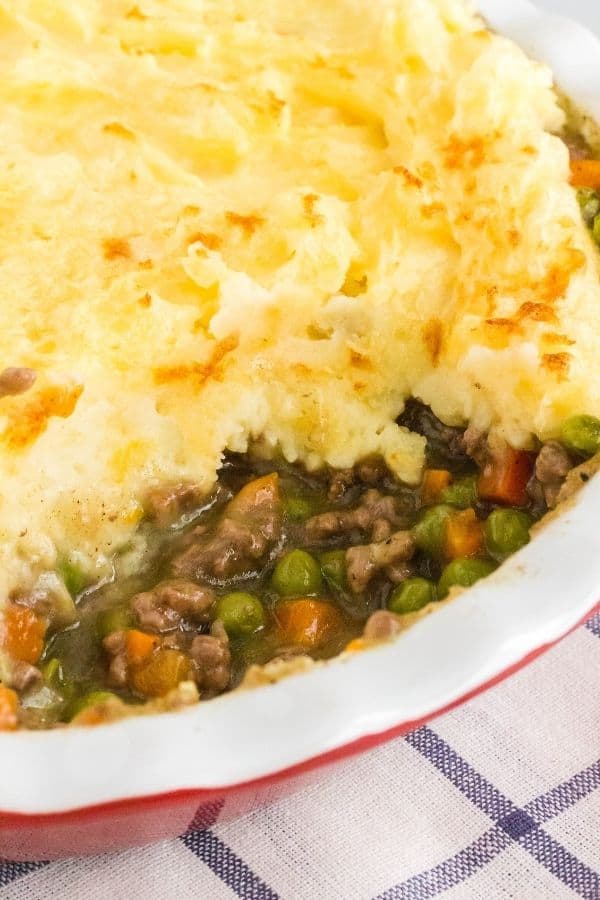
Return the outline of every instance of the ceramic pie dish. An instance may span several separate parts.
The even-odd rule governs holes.
[[[399,735],[466,700],[530,662],[592,613],[600,598],[600,559],[595,518],[600,498],[600,481],[596,477],[567,505],[545,523],[536,540],[517,553],[493,575],[410,628],[395,642],[327,663],[269,685],[233,693],[180,712],[128,719],[97,727],[0,734],[0,757],[6,777],[0,791],[0,854],[8,859],[42,859],[116,849],[182,833],[188,828],[211,824],[217,817],[233,817],[319,776],[323,766]],[[518,42],[530,55],[551,65],[560,88],[587,112],[600,119],[600,43],[581,26],[542,12],[524,0],[484,0],[478,5],[490,26]]]

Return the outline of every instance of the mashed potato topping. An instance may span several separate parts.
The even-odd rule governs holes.
[[[381,453],[397,475],[414,484],[421,469],[424,441],[394,423],[410,393],[424,400],[444,422],[498,429],[514,446],[554,435],[566,414],[582,411],[600,414],[600,291],[598,261],[570,186],[567,149],[552,133],[563,125],[549,72],[501,37],[491,35],[466,4],[457,0],[290,0],[0,0],[0,218],[1,366],[30,366],[38,375],[29,391],[0,398],[0,523],[2,596],[54,567],[59,556],[76,552],[98,575],[137,528],[148,486],[190,479],[210,489],[224,449],[243,450],[254,437],[309,465],[347,466],[368,453]]]

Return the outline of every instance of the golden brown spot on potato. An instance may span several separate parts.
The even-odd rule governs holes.
[[[227,355],[238,346],[238,336],[232,336],[215,344],[214,348],[208,360],[204,362],[194,362],[171,366],[160,366],[153,369],[154,382],[159,385],[188,380],[193,383],[195,387],[200,387],[209,379],[221,380],[222,374],[222,364]]]
[[[426,218],[430,218],[438,214],[443,213],[445,208],[443,204],[439,202],[434,202],[429,204],[425,204],[420,207],[421,214]]]
[[[404,182],[407,186],[411,186],[419,188],[423,187],[423,181],[418,177],[411,173],[408,169],[401,165],[393,167],[393,172],[402,176]]]
[[[138,268],[144,270],[149,270],[153,268],[154,264],[152,260],[150,259],[147,259],[140,261],[138,265]]]
[[[303,196],[303,204],[304,212],[312,227],[314,227],[324,221],[323,215],[315,211],[315,207],[319,200],[319,195],[314,193],[310,193]]]
[[[310,367],[303,363],[298,362],[293,364],[291,368],[295,371],[300,375],[304,377],[313,373]]]
[[[560,381],[564,379],[568,373],[570,362],[572,358],[572,354],[565,352],[559,352],[557,353],[550,353],[542,355],[542,365],[550,371],[556,374]]]
[[[425,181],[433,181],[436,177],[436,170],[434,165],[429,161],[425,161],[418,166],[417,171],[419,176]]]
[[[564,296],[568,288],[571,278],[575,272],[585,266],[586,258],[582,251],[567,245],[562,248],[560,261],[550,267],[546,275],[537,287],[538,294],[544,300],[552,302]]]
[[[438,319],[432,317],[423,327],[422,332],[422,336],[429,353],[434,367],[438,363],[443,343],[443,332],[444,334],[443,323]]]
[[[135,139],[135,133],[120,123],[118,122],[111,122],[106,124],[102,128],[103,132],[111,134],[131,141]]]
[[[553,309],[547,304],[531,302],[525,302],[520,307],[517,313],[518,320],[527,319],[538,321],[553,323],[557,321],[556,315]]]
[[[350,297],[356,297],[366,292],[368,285],[368,279],[367,275],[363,273],[361,274],[351,265],[348,271],[340,292]]]
[[[146,20],[148,17],[144,14],[141,11],[137,5],[135,5],[125,14],[125,18],[132,19],[136,19],[142,21]]]
[[[490,285],[485,290],[486,297],[487,315],[490,319],[491,318],[496,307],[496,298],[498,294],[498,287],[495,285]]]
[[[355,367],[360,369],[372,371],[373,365],[370,359],[357,351],[353,350],[350,350],[350,364]]]
[[[485,160],[485,147],[486,143],[483,137],[476,135],[470,138],[462,138],[457,135],[452,135],[448,143],[443,149],[445,154],[444,159],[445,166],[450,169],[467,168],[476,168],[482,165]]]
[[[3,441],[13,450],[21,450],[33,442],[46,430],[50,418],[54,417],[67,418],[71,415],[83,390],[83,385],[69,386],[47,386],[34,394],[29,403],[13,408],[8,415],[8,424],[2,436]]]
[[[264,224],[264,218],[257,215],[243,215],[230,211],[226,211],[225,218],[230,225],[238,227],[249,237],[253,235],[257,228]]]
[[[537,150],[534,146],[528,145],[527,145],[522,148],[522,152],[528,155],[532,156],[537,155]]]
[[[491,327],[509,334],[517,334],[521,332],[521,328],[519,324],[512,319],[503,317],[497,317],[493,318],[485,319],[485,324]]]
[[[551,344],[559,344],[567,346],[574,345],[576,342],[565,334],[558,333],[554,332],[545,332],[541,337],[544,342]]]
[[[521,235],[518,230],[513,228],[508,230],[507,234],[507,238],[509,243],[512,247],[517,247],[521,240]]]
[[[151,306],[152,300],[150,293],[146,292],[143,296],[139,298],[138,302],[141,307],[147,308]]]
[[[267,95],[270,111],[274,114],[278,115],[281,111],[286,105],[286,102],[278,97],[271,90],[267,90]]]
[[[187,216],[198,215],[201,211],[200,207],[193,205],[186,205],[182,210],[182,214]]]
[[[129,259],[131,256],[131,249],[127,240],[123,238],[107,238],[102,241],[103,252],[105,260],[112,260],[120,258]]]
[[[222,238],[214,233],[204,232],[196,232],[188,238],[188,243],[190,244],[198,242],[202,243],[207,249],[215,251],[219,249],[222,245]]]

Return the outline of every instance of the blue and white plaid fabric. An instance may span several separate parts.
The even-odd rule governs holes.
[[[513,678],[444,717],[374,751],[343,763],[309,789],[235,821],[192,832],[183,837],[133,851],[44,864],[0,863],[0,896],[5,900],[155,900],[192,898],[262,900],[423,900],[440,896],[449,900],[556,900],[575,896],[600,900],[600,613],[562,643]]]

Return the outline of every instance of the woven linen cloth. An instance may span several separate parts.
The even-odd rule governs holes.
[[[0,863],[0,896],[5,900],[148,900],[239,897],[249,900],[421,900],[439,896],[452,900],[555,900],[577,896],[600,900],[600,618],[599,614],[521,672],[466,704],[401,738],[339,764],[308,789],[233,821],[139,849],[51,863]]]

